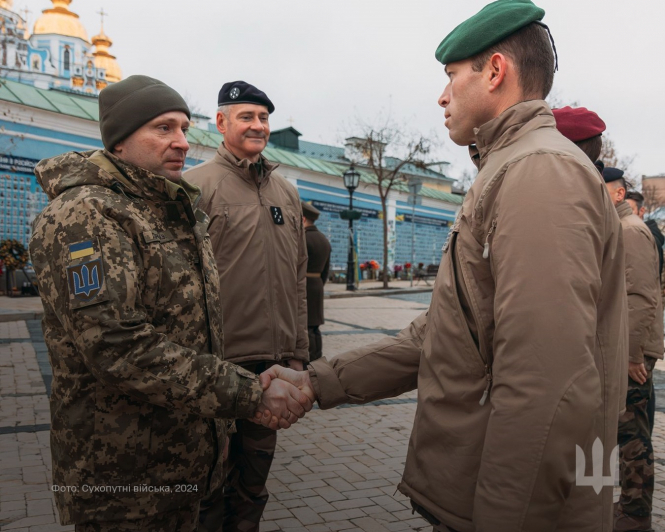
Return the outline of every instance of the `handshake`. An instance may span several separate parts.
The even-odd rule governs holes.
[[[316,397],[309,375],[309,371],[297,371],[277,365],[274,365],[260,375],[260,382],[264,391],[262,396],[261,403],[251,421],[274,430],[288,428],[311,410]]]

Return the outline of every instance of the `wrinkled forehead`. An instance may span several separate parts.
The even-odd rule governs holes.
[[[249,114],[261,116],[262,115],[269,115],[269,111],[267,107],[263,105],[256,104],[250,103],[239,103],[235,104],[230,104],[230,116],[237,116],[241,114]]]

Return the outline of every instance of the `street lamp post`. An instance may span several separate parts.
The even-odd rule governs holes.
[[[347,269],[347,286],[346,288],[349,292],[355,290],[354,246],[353,229],[353,193],[359,184],[360,175],[354,168],[352,163],[350,167],[343,175],[344,182],[345,186],[349,192],[349,243]]]

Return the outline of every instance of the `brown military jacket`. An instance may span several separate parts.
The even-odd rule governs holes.
[[[330,362],[323,358],[312,363],[311,373],[321,406],[326,409],[345,402],[362,403],[418,389],[418,405],[400,490],[436,520],[461,532],[612,531],[612,486],[602,486],[600,493],[576,479],[576,445],[585,453],[586,465],[583,476],[592,474],[592,446],[597,437],[604,446],[604,475],[610,475],[609,456],[616,444],[620,404],[625,403],[627,362],[627,313],[622,236],[618,217],[596,168],[579,149],[557,132],[552,114],[544,100],[519,103],[476,130],[478,176],[467,196],[446,244],[429,309],[396,337],[340,355]]]
[[[645,356],[662,360],[664,352],[663,323],[663,304],[660,291],[659,261],[655,240],[651,232],[644,222],[632,212],[630,205],[625,201],[616,206],[621,223],[625,248],[626,286],[628,297],[629,337],[629,361],[635,363],[643,363]]]
[[[260,361],[277,361],[295,358],[304,361],[309,360],[307,326],[306,281],[307,255],[299,195],[295,187],[275,171],[276,166],[261,156],[262,178],[257,172],[257,166],[246,159],[239,160],[221,144],[214,158],[185,172],[186,180],[200,187],[202,194],[199,207],[210,216],[209,232],[220,277],[220,293],[223,305],[225,339],[224,346],[225,358],[238,363]]]
[[[307,304],[308,316],[307,323],[309,327],[322,325],[324,322],[324,286],[327,281],[330,263],[331,246],[324,234],[320,232],[316,226],[312,225],[305,228],[305,232],[308,258],[307,269]]]
[[[206,227],[208,217],[194,206],[197,189],[182,181],[180,185],[123,162],[104,151],[69,153],[39,162],[34,173],[51,201],[34,222],[30,250],[45,311],[43,329],[53,371],[51,403],[51,444],[55,498],[62,524],[137,519],[187,505],[203,497],[210,484],[218,483],[212,472],[225,443],[226,419],[252,416],[261,398],[261,388],[254,375],[223,360],[223,343],[217,273]]]

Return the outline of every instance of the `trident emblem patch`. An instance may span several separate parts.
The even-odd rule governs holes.
[[[70,292],[75,298],[85,302],[89,302],[95,299],[99,294],[103,285],[104,277],[103,265],[101,259],[97,259],[86,263],[73,266],[67,268],[68,279]]]

